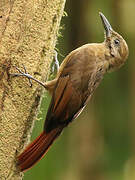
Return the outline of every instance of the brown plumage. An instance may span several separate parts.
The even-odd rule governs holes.
[[[18,165],[21,171],[27,170],[31,167],[40,159],[41,159],[55,139],[59,136],[64,127],[65,127],[79,115],[87,103],[90,99],[93,93],[101,81],[105,73],[109,71],[117,69],[123,65],[128,55],[128,47],[125,41],[119,34],[114,31],[104,15],[101,12],[100,14],[105,30],[105,40],[103,43],[99,43],[87,44],[71,52],[65,59],[61,65],[57,75],[55,79],[49,82],[45,83],[46,88],[52,95],[52,99],[49,107],[44,126],[44,129],[40,136],[29,145],[18,157]],[[27,73],[23,75],[27,77]]]

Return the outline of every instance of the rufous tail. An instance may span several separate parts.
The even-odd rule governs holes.
[[[18,159],[18,160],[17,164],[19,168],[21,171],[25,171],[30,168],[44,156],[42,155],[45,155],[48,149],[56,138],[59,136],[62,130],[62,129],[57,128],[55,129],[54,129],[48,133],[47,134],[44,130],[31,144],[29,144],[23,152],[17,157]]]

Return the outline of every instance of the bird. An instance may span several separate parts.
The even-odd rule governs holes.
[[[49,91],[52,96],[51,100],[46,117],[43,130],[41,134],[31,143],[27,146],[22,153],[17,156],[17,165],[20,171],[26,171],[35,165],[46,153],[55,140],[59,137],[64,128],[66,127],[73,121],[78,117],[85,107],[98,86],[106,73],[119,69],[125,62],[127,58],[129,53],[128,46],[126,42],[121,35],[114,31],[112,27],[106,17],[101,12],[99,13],[104,28],[105,40],[101,43],[89,43],[82,46],[74,50],[67,55],[61,64],[58,71],[56,76],[53,80],[43,83],[37,80],[25,72],[19,71],[18,75],[27,77],[29,80],[31,79],[36,81]]]

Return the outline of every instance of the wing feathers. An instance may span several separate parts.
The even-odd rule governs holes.
[[[66,88],[69,77],[70,76],[65,76],[67,77],[60,78],[58,82],[58,84],[55,90],[54,97],[53,95],[54,100],[54,104],[55,103],[53,108],[53,112],[54,112],[58,105],[61,100],[62,97],[64,93],[64,89]]]

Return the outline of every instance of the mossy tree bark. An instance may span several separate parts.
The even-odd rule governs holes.
[[[21,151],[24,146],[28,141],[28,136],[30,136],[32,127],[41,98],[42,94],[42,88],[38,84],[34,83],[32,88],[29,87],[27,79],[23,78],[9,78],[8,72],[16,73],[14,66],[20,67],[24,64],[30,74],[43,81],[47,78],[49,71],[51,61],[54,54],[54,48],[56,43],[56,39],[65,3],[66,0],[41,0],[37,1],[29,0],[1,0],[0,5],[0,179],[12,179],[17,180],[22,179],[22,175],[19,171],[16,166],[16,155]]]

